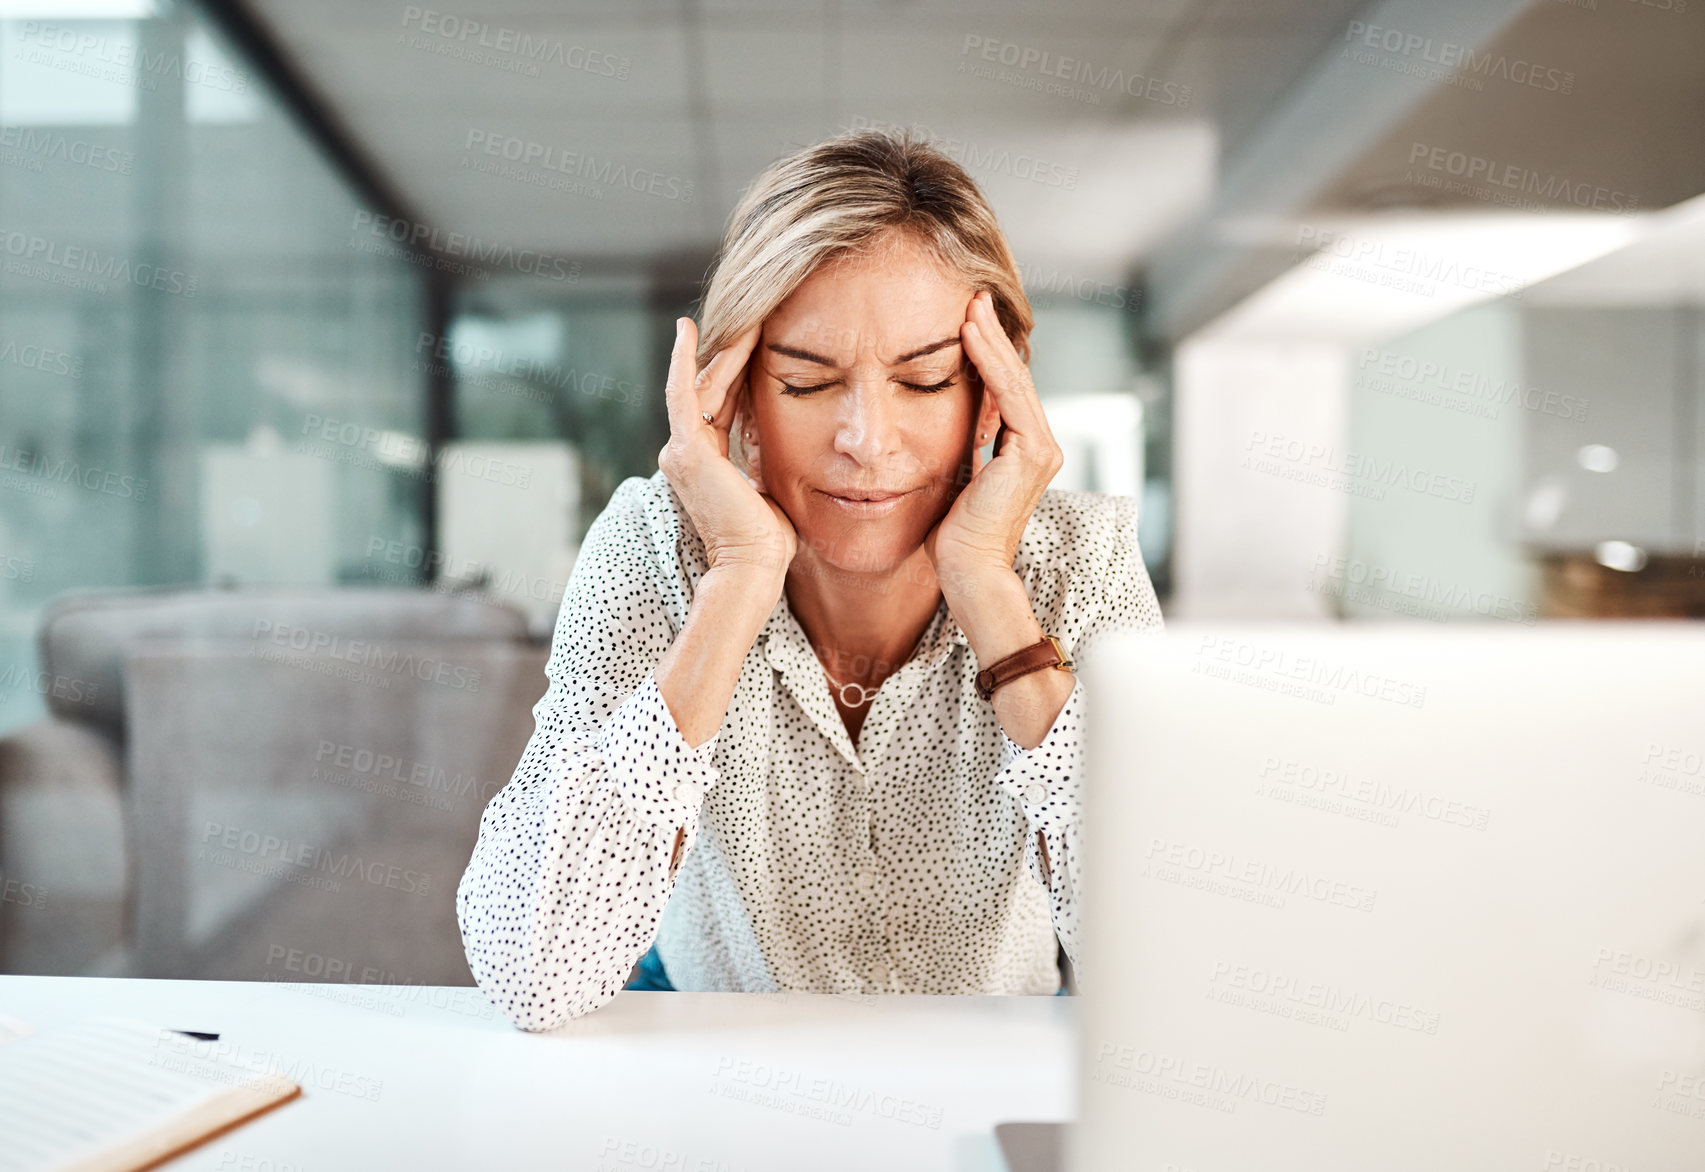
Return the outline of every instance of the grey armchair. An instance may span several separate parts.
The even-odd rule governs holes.
[[[544,691],[548,646],[528,639],[525,615],[504,603],[425,590],[359,587],[81,591],[58,598],[44,612],[37,638],[48,717],[0,740],[0,971],[242,979],[337,980],[470,984],[454,914],[454,885],[471,851],[483,805],[508,779],[532,729],[531,706]]]

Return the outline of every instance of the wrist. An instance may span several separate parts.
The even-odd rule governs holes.
[[[778,573],[766,567],[749,563],[727,563],[710,567],[700,579],[696,593],[716,596],[719,607],[741,607],[766,619],[782,596],[786,580],[785,573]]]
[[[944,594],[979,663],[985,667],[1041,639],[1044,633],[1034,614],[1024,582],[1012,568],[985,571],[959,581],[956,593],[948,594],[944,583]]]
[[[1012,566],[989,563],[978,563],[958,566],[937,564],[934,569],[941,590],[950,603],[957,601],[968,603],[991,594],[1004,594],[1014,582],[1022,586],[1022,581]]]
[[[709,602],[709,608],[730,622],[752,627],[754,631],[763,626],[776,607],[788,579],[762,566],[742,565],[722,565],[709,568],[700,579],[696,594]]]

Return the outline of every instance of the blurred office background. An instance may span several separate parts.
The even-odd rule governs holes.
[[[1481,623],[1705,614],[1705,150],[1705,5],[1693,0],[1110,0],[1000,4],[465,0],[452,9],[374,0],[0,0],[0,970],[467,984],[452,899],[485,803],[506,780],[531,729],[550,630],[584,531],[624,477],[651,475],[668,429],[660,390],[675,316],[690,312],[728,213],[744,184],[775,158],[848,127],[914,126],[963,163],[1002,216],[1036,309],[1033,374],[1068,460],[1055,485],[1139,496],[1142,550],[1169,617]]]

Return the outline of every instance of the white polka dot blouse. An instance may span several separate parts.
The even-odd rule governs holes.
[[[701,747],[686,744],[652,674],[685,621],[697,583],[708,570],[703,544],[662,471],[624,480],[589,530],[562,600],[532,734],[511,780],[488,804],[455,902],[466,954],[479,988],[519,1028],[544,1031],[608,1003],[653,943],[676,990],[966,994],[1054,994],[1060,982],[1056,943],[1079,965],[1083,682],[1079,681],[1041,744],[1024,750],[1008,737],[973,683],[980,666],[944,599],[911,659],[882,680],[854,746],[821,664],[783,595],[745,659],[723,726]],[[1162,615],[1137,543],[1137,500],[1115,494],[1047,489],[1032,516],[1014,560],[1040,626],[1075,657],[1109,629],[1162,627]],[[686,845],[670,869],[678,829]]]

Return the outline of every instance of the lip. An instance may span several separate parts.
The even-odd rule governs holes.
[[[910,495],[909,491],[886,495],[879,499],[863,500],[852,500],[826,492],[822,493],[839,508],[856,517],[869,518],[884,516],[894,511],[905,497]]]

